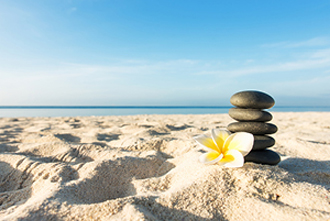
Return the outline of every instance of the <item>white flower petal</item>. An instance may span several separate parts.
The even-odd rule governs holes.
[[[199,157],[199,161],[202,163],[207,164],[214,164],[218,162],[222,159],[223,155],[218,152],[214,151],[210,151],[212,152],[208,152],[203,154]]]
[[[231,134],[227,139],[225,142],[224,146],[224,150],[221,152],[225,152],[229,150],[237,150],[244,156],[246,156],[252,149],[254,141],[254,138],[252,134],[244,132],[236,132],[238,133]]]
[[[232,149],[226,152],[226,153],[220,161],[219,164],[224,166],[227,167],[242,167],[244,163],[244,158],[242,154],[237,150],[234,150]]]
[[[193,137],[197,143],[201,145],[201,146],[206,148],[210,150],[211,151],[216,151],[220,153],[221,153],[220,149],[217,147],[215,143],[214,143],[212,138],[207,136],[203,134],[198,136]]]
[[[222,152],[222,147],[224,146],[225,140],[229,137],[230,133],[229,131],[222,129],[212,129],[211,134],[212,138],[214,142],[218,147],[221,152]]]

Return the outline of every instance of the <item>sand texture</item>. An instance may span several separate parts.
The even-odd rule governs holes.
[[[0,118],[0,220],[188,220],[249,220],[329,220],[330,213],[330,113],[308,112],[306,113],[275,113],[272,122],[278,126],[278,132],[273,136],[276,140],[275,146],[271,148],[281,155],[282,161],[278,166],[272,166],[247,163],[241,168],[226,168],[215,165],[202,165],[197,161],[203,151],[191,137],[203,133],[209,133],[212,128],[224,128],[233,121],[228,114],[208,115],[157,115],[57,118]]]

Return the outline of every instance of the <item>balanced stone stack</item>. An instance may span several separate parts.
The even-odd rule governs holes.
[[[263,164],[275,165],[280,162],[280,156],[275,152],[271,150],[267,150],[267,148],[272,147],[275,143],[275,139],[269,135],[277,132],[277,127],[273,123],[267,123],[273,119],[272,114],[263,109],[269,109],[274,106],[275,102],[273,98],[267,94],[259,91],[242,91],[235,94],[231,97],[230,102],[237,107],[229,109],[229,114],[231,118],[239,122],[234,122],[228,125],[227,129],[232,132],[248,132],[254,135],[254,143],[252,151],[245,157],[245,162],[251,162]]]

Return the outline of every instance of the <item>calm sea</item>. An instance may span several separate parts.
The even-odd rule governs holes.
[[[204,106],[197,106],[193,107],[189,106],[176,107],[172,106],[159,106],[155,107],[145,106],[119,106],[115,107],[111,106],[96,107],[90,106],[75,106],[73,107],[61,106],[0,106],[0,117],[62,117],[69,116],[67,117],[79,116],[107,116],[112,115],[116,116],[123,115],[133,115],[156,114],[209,114],[228,113],[228,110],[233,107],[225,106],[210,107]],[[330,112],[330,107],[276,107],[276,106],[268,111],[275,112],[307,112],[311,111],[320,112]]]

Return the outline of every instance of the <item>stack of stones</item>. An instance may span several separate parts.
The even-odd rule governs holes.
[[[227,129],[232,132],[246,132],[250,133],[254,135],[254,143],[252,151],[245,157],[245,162],[251,162],[263,164],[274,165],[278,164],[280,161],[280,156],[276,152],[266,149],[275,145],[275,139],[267,134],[273,134],[277,132],[277,127],[273,124],[267,122],[273,119],[272,114],[262,109],[269,109],[274,106],[275,102],[273,98],[267,94],[259,91],[242,91],[235,94],[231,97],[230,102],[237,107],[229,109],[229,114],[231,118],[239,122],[234,122],[228,125]]]

